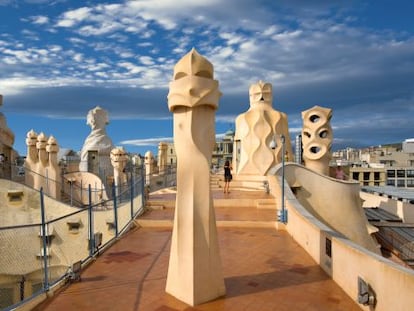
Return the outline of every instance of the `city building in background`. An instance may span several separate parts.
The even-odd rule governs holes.
[[[392,186],[406,188],[410,188],[414,187],[414,139],[408,139],[401,143],[358,149],[347,148],[333,153],[333,160],[330,166],[334,167],[339,165],[343,166],[348,176],[348,180],[354,180],[359,181],[362,186]]]
[[[225,161],[227,160],[232,161],[233,153],[233,147],[234,135],[235,135],[234,131],[230,129],[230,130],[227,131],[222,139],[216,140],[216,145],[212,155],[212,166],[221,167],[223,166]]]

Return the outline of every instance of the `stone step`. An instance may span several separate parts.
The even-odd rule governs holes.
[[[275,200],[273,199],[257,199],[256,202],[256,207],[259,209],[275,209],[276,211],[277,205],[277,204]]]
[[[161,204],[157,205],[146,205],[146,208],[152,210],[164,210],[165,208],[165,206]]]
[[[148,208],[159,209],[174,208],[175,206],[175,199],[173,200],[150,200],[146,201],[146,207]],[[161,207],[163,208],[160,208]]]
[[[172,228],[173,226],[173,220],[167,220],[147,219],[139,219],[139,218],[135,220],[135,222],[138,226],[142,227],[153,228],[151,227],[164,228]]]
[[[245,221],[241,220],[227,221],[222,221],[216,221],[217,227],[228,228],[268,228],[277,228],[277,221]],[[173,220],[167,220],[145,219],[139,219],[139,218],[134,221],[141,227],[152,227],[169,228],[173,229]]]

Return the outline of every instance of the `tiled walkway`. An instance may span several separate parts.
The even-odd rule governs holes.
[[[82,280],[62,289],[55,297],[39,306],[34,310],[109,310],[113,311],[146,310],[165,311],[186,310],[237,310],[262,311],[273,310],[330,311],[341,310],[345,311],[360,310],[357,304],[336,285],[311,258],[286,232],[268,228],[255,228],[227,227],[218,229],[223,269],[227,293],[225,297],[195,307],[191,307],[166,294],[165,289],[171,233],[171,229],[155,228],[146,228],[134,229],[104,253],[82,273]],[[225,208],[226,219],[238,214],[236,208]],[[217,219],[222,218],[223,209],[216,209]],[[251,207],[250,212],[259,218],[257,208]],[[171,211],[167,209],[155,213],[161,216],[163,211],[172,217]],[[270,211],[264,210],[262,215],[267,219]]]

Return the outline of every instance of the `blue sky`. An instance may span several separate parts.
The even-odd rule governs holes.
[[[262,80],[273,84],[273,108],[287,114],[292,137],[298,134],[302,128],[301,112],[317,105],[333,109],[334,150],[344,147],[359,147],[398,142],[414,137],[414,24],[412,20],[413,2],[377,0],[368,1],[300,0],[198,0],[87,1],[43,0],[0,0],[0,93],[4,96],[1,110],[16,137],[14,146],[23,156],[26,152],[25,136],[30,129],[54,136],[61,147],[80,150],[90,130],[86,122],[87,112],[98,105],[109,111],[110,123],[106,130],[115,145],[122,146],[131,152],[155,151],[158,141],[172,138],[172,116],[167,107],[168,84],[172,77],[174,64],[193,47],[212,62],[223,93],[216,116],[216,133],[221,134],[234,127],[234,118],[249,108],[248,91],[250,84]]]

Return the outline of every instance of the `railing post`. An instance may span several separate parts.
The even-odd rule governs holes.
[[[281,135],[282,149],[282,186],[281,197],[282,217],[282,222],[286,224],[288,220],[287,217],[287,211],[285,205],[285,136],[283,135]]]
[[[114,205],[114,221],[115,237],[118,237],[118,222],[117,205],[116,187],[115,183],[113,183],[112,186],[112,190]]]
[[[123,194],[122,187],[122,183],[120,179],[118,179],[119,184],[115,186],[119,188],[118,189],[117,193],[119,198],[119,203],[122,203],[122,198]]]
[[[44,284],[43,288],[45,292],[49,290],[48,269],[48,257],[47,242],[46,240],[47,238],[45,218],[45,211],[44,202],[43,187],[41,187],[40,190],[40,198],[41,218],[42,241],[43,245],[43,254],[44,274]]]
[[[91,257],[93,256],[94,252],[95,244],[94,237],[93,218],[92,203],[91,190],[91,186],[89,183],[88,188],[88,197],[89,203],[88,208],[89,228],[89,253]]]
[[[133,205],[134,197],[134,178],[131,169],[130,176],[130,205],[131,219],[133,219],[134,215]]]
[[[146,176],[145,171],[145,167],[142,163],[141,168],[141,191],[142,203],[142,207],[144,207],[146,203],[146,201],[145,194],[146,196],[145,190]]]
[[[73,182],[71,179],[70,184],[70,206],[73,206]]]

